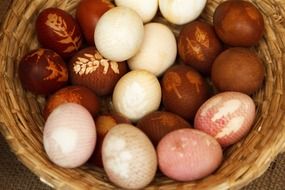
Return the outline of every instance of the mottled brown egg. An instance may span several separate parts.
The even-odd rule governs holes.
[[[195,21],[188,24],[184,26],[180,33],[178,41],[178,46],[179,54],[185,64],[189,64],[190,65],[202,73],[206,74],[210,74],[212,64],[217,56],[222,50],[222,46],[213,28],[210,24],[203,22],[199,21]]]
[[[56,8],[47,8],[42,11],[38,16],[36,22],[36,31],[38,39],[41,45],[45,48],[52,49],[64,58],[68,58],[75,54],[80,48],[82,44],[82,36],[79,27],[76,22],[70,14],[60,9]]]
[[[71,81],[73,84],[82,85],[88,87],[94,91],[97,95],[102,96],[111,94],[117,82],[127,71],[127,66],[125,62],[116,62],[103,58],[101,54],[97,51],[95,47],[90,47],[82,50],[77,53],[71,60],[69,64],[69,69]]]
[[[163,77],[162,82],[162,86],[163,104],[166,110],[177,114],[181,116],[185,119],[193,119],[198,108],[208,99],[209,95],[209,91],[208,86],[206,82],[202,76],[195,70],[189,66],[185,65],[177,65],[167,70]]]
[[[131,122],[126,118],[117,113],[113,113],[111,114],[106,114],[98,116],[95,120],[97,136],[96,148],[94,152],[89,161],[91,163],[97,166],[102,167],[103,167],[102,156],[101,154],[102,146],[104,138],[110,129],[117,125],[117,124],[128,123],[126,124],[131,124]]]
[[[258,9],[250,2],[241,0],[227,1],[220,4],[215,11],[213,20],[214,22],[215,31],[222,41],[227,44],[233,46],[241,46],[246,47],[256,45],[262,37],[264,33],[264,20],[262,15]]]
[[[19,77],[24,88],[36,94],[48,95],[52,93],[66,85],[68,80],[68,71],[64,61],[58,54],[51,50],[45,49],[40,48],[32,51],[24,56],[21,61],[19,65]]]
[[[114,7],[113,3],[107,0],[84,0],[80,1],[77,7],[76,13],[76,17],[82,30],[82,31],[87,42],[90,46],[94,46],[94,34],[96,26],[97,23],[99,19],[105,12]]]
[[[69,86],[59,90],[49,97],[48,101],[46,103],[45,107],[43,111],[44,118],[47,119],[47,118],[52,111],[58,106],[64,103],[76,103],[81,105],[87,109],[91,114],[94,118],[96,116],[99,111],[100,106],[99,105],[99,99],[93,91],[88,88],[81,86]]]
[[[213,64],[212,69],[211,78],[216,88],[221,91],[235,91],[245,93],[249,95],[255,92],[262,86],[264,78],[265,73],[265,69],[263,64],[261,60],[257,56],[257,55],[248,49],[244,48],[230,48],[219,55]]]
[[[137,127],[143,131],[149,138],[152,142],[155,147],[156,147],[160,140],[168,133],[178,129],[186,128],[190,128],[191,126],[189,123],[179,116],[175,114],[169,112],[163,111],[157,111],[149,114],[144,117],[137,123]]]

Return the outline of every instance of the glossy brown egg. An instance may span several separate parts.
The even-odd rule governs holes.
[[[257,56],[257,55],[248,49],[244,48],[230,48],[219,55],[213,64],[211,77],[214,84],[220,91],[235,91],[245,93],[249,95],[255,92],[262,86],[264,78],[265,73],[265,69],[263,64],[261,60]]]
[[[52,49],[64,58],[68,58],[75,54],[75,52],[79,50],[81,46],[82,42],[82,36],[79,27],[76,22],[70,14],[60,9],[56,8],[47,8],[42,11],[37,18],[36,23],[36,31],[38,39],[41,45],[45,48]]]
[[[96,94],[102,96],[111,94],[117,82],[127,71],[127,66],[125,62],[117,62],[111,61],[102,57],[98,51],[94,47],[90,47],[82,50],[77,53],[71,60],[69,64],[70,77],[73,84],[86,86],[93,90]]]
[[[169,112],[161,111],[157,111],[149,114],[144,117],[138,122],[137,127],[143,131],[149,138],[152,142],[155,147],[156,147],[160,140],[168,133],[178,129],[186,128],[190,128],[191,126],[189,123],[179,116],[175,114]]]
[[[81,86],[70,86],[63,88],[54,93],[48,100],[43,111],[44,118],[47,119],[47,118],[52,111],[58,106],[64,103],[76,103],[81,105],[87,109],[91,114],[94,118],[96,116],[99,111],[100,106],[99,105],[99,99],[93,91],[88,88]]]
[[[82,0],[78,5],[76,12],[76,17],[82,30],[84,36],[87,42],[90,46],[94,46],[94,33],[96,26],[97,23],[100,17],[107,11],[114,6],[110,1],[106,0]]]
[[[68,80],[68,71],[66,66],[62,58],[58,54],[51,50],[45,49],[39,48],[41,49],[34,50],[29,53],[23,57],[19,65],[19,76],[23,87],[28,90],[36,94],[48,95],[52,93],[66,85]]]
[[[209,96],[209,91],[208,86],[206,82],[200,74],[195,70],[189,66],[183,65],[177,65],[167,70],[163,77],[162,82],[162,86],[163,104],[167,111],[175,113],[188,120],[188,119],[192,120],[194,117],[196,112],[201,105],[206,101]]]
[[[262,15],[258,9],[251,3],[247,1],[239,0],[226,1],[220,4],[217,8],[214,14],[214,25],[216,32],[223,42],[229,45],[234,46],[241,46],[246,47],[256,45],[262,37],[264,33],[264,20]]]
[[[107,134],[111,128],[112,128],[118,124],[124,123],[131,124],[131,122],[126,118],[116,113],[111,113],[113,114],[107,114],[98,116],[95,120],[97,136],[96,148],[94,152],[89,161],[91,163],[95,164],[96,166],[103,167],[103,165],[101,153],[102,146],[104,138]]]
[[[206,74],[210,74],[212,64],[217,56],[222,50],[222,46],[213,28],[210,24],[203,22],[199,21],[195,21],[188,24],[184,26],[180,33],[178,41],[178,46],[179,54],[182,59],[185,63],[190,65],[202,73]]]

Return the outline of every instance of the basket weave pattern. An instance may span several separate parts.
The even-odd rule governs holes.
[[[36,17],[40,10],[49,7],[58,7],[74,14],[76,6],[79,0],[14,0],[3,26],[0,38],[0,104],[1,108],[0,115],[0,131],[4,135],[12,150],[24,164],[45,182],[58,189],[117,189],[109,181],[103,170],[96,168],[83,167],[76,169],[63,169],[56,166],[49,161],[43,149],[42,136],[44,121],[41,115],[41,111],[45,102],[44,97],[36,96],[22,89],[18,76],[18,64],[25,53],[32,49],[39,47],[35,34],[34,24]],[[259,92],[254,95],[254,99],[257,105],[257,117],[254,128],[244,140],[227,150],[225,154],[225,161],[216,173],[202,180],[189,183],[179,183],[158,175],[153,182],[149,185],[149,189],[174,189],[178,188],[185,189],[234,189],[242,187],[261,175],[280,152],[285,151],[285,0],[253,0],[252,2],[263,12],[266,25],[266,32],[264,37],[255,49],[258,55],[264,62],[266,69],[266,78],[264,86]],[[213,12],[221,0],[209,0],[206,9],[201,17],[211,23]]]

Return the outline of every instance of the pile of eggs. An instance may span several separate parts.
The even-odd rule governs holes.
[[[43,137],[44,148],[48,157],[54,164],[66,168],[79,167],[86,163],[103,167],[110,181],[121,188],[132,189],[140,189],[151,183],[158,169],[166,176],[174,180],[186,182],[203,178],[216,171],[223,161],[223,150],[241,140],[252,128],[256,115],[254,100],[250,96],[259,90],[263,84],[265,69],[263,63],[249,47],[257,45],[264,33],[264,23],[262,15],[254,5],[244,0],[228,1],[223,2],[216,8],[213,18],[213,25],[198,19],[207,4],[206,0],[195,1],[183,0],[150,0],[144,1],[122,0],[109,1],[103,0],[81,0],[78,5],[75,18],[68,13],[57,8],[48,8],[41,11],[37,17],[35,28],[41,48],[32,51],[23,57],[19,65],[19,77],[24,88],[38,95],[45,95],[47,99],[43,112],[45,123]],[[168,25],[181,25],[182,29],[177,37]],[[154,17],[163,17],[171,24],[167,25],[153,21]]]

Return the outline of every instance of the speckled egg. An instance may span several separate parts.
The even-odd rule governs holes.
[[[63,60],[58,54],[51,50],[45,49],[40,48],[32,51],[25,55],[22,59],[19,65],[19,77],[24,88],[36,94],[48,95],[52,93],[66,85],[68,80],[68,71],[66,66]]]
[[[46,48],[51,49],[58,53],[58,54],[64,58],[68,58],[75,54],[80,48],[82,44],[82,36],[79,27],[76,22],[70,14],[58,8],[47,8],[42,11],[38,16],[36,22],[36,32],[38,40],[43,47]]]
[[[106,59],[97,51],[95,47],[90,47],[83,49],[76,54],[70,61],[69,66],[70,77],[72,84],[85,86],[93,90],[97,95],[102,96],[111,94],[117,82],[127,71],[127,64],[124,62],[117,62]]]

